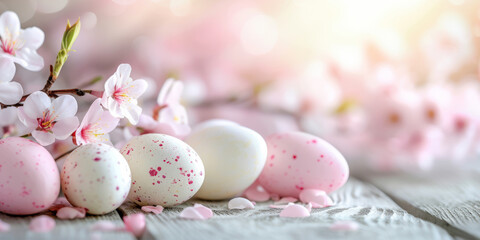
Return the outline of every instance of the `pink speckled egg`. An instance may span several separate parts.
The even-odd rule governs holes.
[[[61,183],[63,192],[70,203],[75,206],[86,208],[88,213],[93,214],[104,214],[112,211],[119,207],[126,199],[130,189],[131,179],[130,169],[125,159],[118,150],[111,146],[106,144],[97,143],[83,145],[78,148],[70,154],[69,154],[64,163],[61,173]]]
[[[0,212],[17,215],[25,215],[38,213],[48,208],[55,201],[58,196],[60,188],[60,179],[58,169],[52,156],[45,148],[30,140],[18,137],[10,137],[0,141]]]
[[[204,179],[204,166],[202,161],[196,152],[188,145],[182,141],[171,136],[160,134],[148,134],[135,137],[128,142],[121,150],[131,168],[132,176],[132,186],[128,198],[141,206],[150,205],[173,206],[188,200],[199,190],[203,183]]]
[[[347,180],[349,175],[349,169],[346,161],[342,155],[337,149],[327,142],[313,135],[300,132],[289,132],[287,133],[271,135],[266,139],[268,151],[267,162],[261,174],[258,179],[259,183],[268,191],[283,196],[298,197],[300,192],[305,189],[315,189],[322,190],[328,193],[340,188]]]

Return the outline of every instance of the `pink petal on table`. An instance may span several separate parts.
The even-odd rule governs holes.
[[[357,231],[359,228],[359,224],[355,222],[351,221],[340,221],[332,224],[330,227],[331,230],[344,231]]]
[[[239,197],[231,199],[228,203],[228,208],[231,209],[254,209],[254,205],[250,200],[240,197]]]
[[[64,207],[62,208],[61,208],[57,211],[56,216],[60,219],[67,219],[84,218],[86,214],[86,210],[85,208],[77,207]]]
[[[310,211],[309,213],[308,209],[301,205],[297,204],[289,203],[280,213],[280,217],[297,218],[310,216]]]
[[[90,227],[90,230],[95,231],[114,231],[122,229],[118,227],[113,223],[114,222],[104,220],[102,220],[97,222]]]
[[[207,219],[212,217],[213,216],[213,212],[210,208],[203,206],[205,205],[199,204],[194,204],[194,208],[203,216],[207,218]]]
[[[273,203],[277,205],[279,204],[288,203],[292,202],[293,203],[294,203],[298,201],[298,199],[293,197],[284,197],[280,199],[277,201]]]
[[[51,211],[57,211],[62,208],[65,207],[72,207],[72,206],[65,197],[58,197],[49,209]]]
[[[308,189],[301,191],[299,195],[300,200],[305,203],[312,203],[312,207],[315,208],[321,208],[331,206],[333,205],[333,202],[331,198],[327,195],[325,191],[314,189]]]
[[[180,214],[180,217],[183,218],[198,220],[205,220],[210,218],[214,215],[213,214],[212,210],[200,204],[196,204],[192,207],[188,207],[183,210]]]
[[[158,205],[156,206],[142,206],[141,209],[142,211],[147,212],[151,212],[155,214],[159,214],[162,213],[162,212],[164,208],[162,206]]]
[[[30,230],[34,232],[48,232],[54,229],[55,227],[55,221],[54,219],[50,217],[45,215],[41,215],[41,216],[34,217],[30,222],[29,227]]]
[[[137,213],[135,214],[134,214],[123,217],[123,220],[125,225],[125,229],[130,232],[134,234],[136,237],[140,237],[144,232],[146,228],[145,214],[141,213]]]
[[[6,232],[10,230],[10,224],[7,223],[1,220],[0,221],[0,232]]]
[[[243,195],[247,198],[252,201],[261,202],[268,201],[270,198],[270,194],[261,186],[256,183],[253,183],[248,189],[244,191]]]
[[[281,209],[283,209],[287,207],[287,205],[269,205],[270,208]]]

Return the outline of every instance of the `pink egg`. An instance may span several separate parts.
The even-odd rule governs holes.
[[[268,151],[267,161],[258,181],[268,192],[283,196],[298,197],[300,192],[305,189],[315,189],[322,190],[328,193],[340,188],[347,180],[349,175],[349,169],[346,161],[342,155],[337,149],[327,142],[313,135],[300,132],[289,132],[287,133],[271,135],[266,139]]]
[[[50,207],[56,199],[59,193],[60,187],[60,181],[59,172],[54,160],[50,154],[45,148],[30,140],[18,137],[10,137],[0,141],[0,212],[17,215],[25,215],[38,213]]]

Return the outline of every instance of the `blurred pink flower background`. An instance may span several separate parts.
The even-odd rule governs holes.
[[[365,167],[384,171],[400,169],[430,169],[436,165],[463,166],[478,161],[480,146],[480,93],[479,70],[480,2],[472,0],[419,0],[415,1],[393,0],[282,1],[130,0],[9,0],[0,2],[0,13],[10,9],[18,14],[23,28],[36,26],[45,32],[45,43],[37,50],[47,63],[54,63],[67,19],[82,21],[82,30],[58,81],[54,88],[71,88],[80,86],[98,75],[104,79],[91,89],[103,90],[104,81],[116,70],[119,63],[129,63],[132,67],[132,79],[145,79],[149,86],[138,100],[143,109],[136,127],[114,130],[109,136],[117,147],[128,137],[157,129],[183,137],[192,125],[211,118],[231,119],[255,130],[265,136],[276,132],[300,129],[320,136],[339,148],[353,167]],[[14,81],[21,83],[26,94],[41,89],[48,75],[48,68],[33,73],[17,66]],[[183,106],[173,105],[160,116],[154,109],[173,98],[179,98]],[[181,79],[183,85],[163,90],[162,98],[157,95],[167,78]],[[90,106],[92,97],[77,98],[80,112],[84,115]],[[157,118],[178,118],[178,125],[158,125]],[[62,153],[70,142],[56,142],[51,151]],[[129,125],[123,119],[119,125]]]

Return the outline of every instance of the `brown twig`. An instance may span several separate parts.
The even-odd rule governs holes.
[[[49,90],[56,80],[57,78],[53,73],[53,65],[50,65],[50,74],[48,79],[46,83],[41,91],[42,91],[48,94]]]

